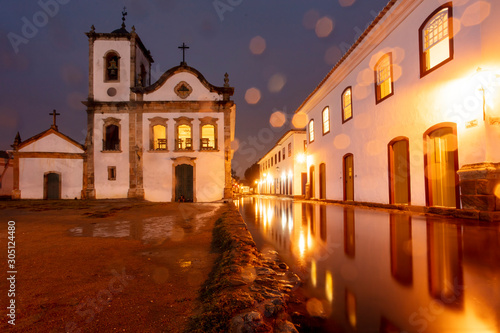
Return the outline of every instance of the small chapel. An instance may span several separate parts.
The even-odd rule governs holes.
[[[183,59],[180,65],[169,69],[155,82],[151,83],[151,64],[155,61],[132,26],[130,33],[126,28],[124,12],[122,27],[109,33],[97,33],[93,25],[87,34],[89,45],[89,90],[87,100],[83,102],[87,113],[87,133],[84,146],[60,132],[56,123],[57,112],[53,110],[53,124],[49,129],[22,142],[18,133],[13,145],[14,167],[14,183],[12,195],[13,199],[93,199],[134,198],[155,201],[209,202],[230,198],[232,194],[231,179],[231,142],[234,138],[235,114],[235,104],[231,99],[235,89],[229,85],[228,73],[224,74],[224,86],[216,86],[208,82],[198,70],[187,65],[185,58],[186,44],[182,44]]]

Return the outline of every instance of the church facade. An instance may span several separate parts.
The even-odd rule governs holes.
[[[153,201],[166,201],[209,202],[231,197],[231,164],[232,154],[230,143],[234,139],[235,105],[230,99],[234,92],[226,73],[223,86],[215,86],[208,82],[198,70],[187,65],[183,58],[181,64],[168,70],[155,83],[151,84],[151,65],[154,60],[133,28],[129,33],[123,23],[121,28],[109,33],[97,33],[93,27],[87,34],[89,45],[89,97],[84,103],[87,108],[87,134],[84,147],[80,147],[81,165],[66,176],[61,174],[59,178],[51,181],[60,183],[59,198],[70,198],[64,194],[68,183],[64,180],[79,177],[81,187],[77,193],[70,194],[77,198],[97,199],[118,198],[135,198]],[[13,198],[47,198],[47,191],[43,191],[38,179],[51,171],[44,166],[46,155],[40,153],[60,152],[62,143],[40,148],[36,162],[38,170],[29,176],[18,167],[25,163],[24,150],[28,142],[18,142],[14,150],[14,168],[18,165]],[[33,143],[50,134],[62,138],[55,124],[48,133],[26,140]],[[81,170],[81,177],[74,175]]]

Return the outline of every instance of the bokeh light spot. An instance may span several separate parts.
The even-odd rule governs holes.
[[[280,92],[286,83],[286,78],[283,74],[277,73],[279,74],[274,74],[269,80],[268,84],[268,88],[270,92]]]
[[[354,123],[354,127],[357,129],[365,129],[371,126],[372,119],[370,114],[365,112],[366,113],[362,113],[355,115],[357,116],[353,118]]]
[[[384,151],[384,147],[386,147],[378,141],[376,140],[371,140],[366,143],[365,148],[366,155],[371,156],[375,156],[380,154]]]
[[[307,125],[308,119],[307,115],[306,114],[302,112],[299,112],[295,114],[292,119],[292,125],[296,128],[303,128]]]
[[[286,116],[283,112],[279,111],[275,111],[270,117],[270,122],[271,126],[275,127],[281,127],[285,124],[286,120]]]
[[[333,141],[333,145],[338,149],[345,149],[349,147],[351,142],[350,138],[348,135],[344,134],[340,134],[336,136]]]
[[[230,146],[231,144],[231,148],[233,151],[237,151],[239,148],[239,144],[240,146],[239,140],[235,138],[231,143]]]
[[[347,7],[352,6],[355,2],[357,0],[339,0],[339,4],[343,7]]]
[[[322,303],[319,299],[315,298],[312,298],[307,301],[306,306],[307,311],[311,317],[318,317],[320,318],[325,316],[325,311]]]
[[[318,20],[316,24],[315,30],[316,34],[319,38],[324,38],[329,36],[333,30],[334,28],[334,23],[332,19],[330,18],[325,16]]]
[[[485,1],[478,1],[473,4],[468,6],[465,10],[462,16],[461,21],[464,26],[470,26],[477,25],[484,21],[490,14],[491,5]],[[455,31],[455,26],[453,28]]]
[[[326,50],[324,58],[326,64],[331,65],[333,65],[337,63],[341,57],[342,56],[342,52],[338,46],[332,46]]]
[[[361,86],[367,86],[373,84],[374,80],[374,75],[373,70],[369,68],[365,68],[365,69],[359,72],[357,78],[357,83]]]
[[[265,51],[266,47],[266,42],[264,38],[260,36],[256,36],[251,39],[249,47],[251,52],[256,55],[260,55],[261,54]]]
[[[261,97],[261,95],[260,90],[254,87],[252,87],[247,90],[245,94],[245,99],[248,104],[256,104],[260,101]]]
[[[311,30],[315,28],[316,26],[317,21],[319,20],[320,16],[318,11],[314,9],[311,9],[304,14],[303,21],[302,20],[303,25],[306,29]]]

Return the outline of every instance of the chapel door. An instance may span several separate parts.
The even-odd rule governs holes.
[[[428,202],[430,206],[439,206],[457,208],[457,198],[456,189],[457,183],[456,179],[457,171],[457,165],[455,157],[457,146],[457,139],[451,127],[444,127],[433,131],[428,134],[427,149],[427,166]]]
[[[60,192],[61,188],[60,183],[60,175],[56,173],[49,173],[45,175],[44,184],[45,184],[44,195],[45,199],[51,200],[60,199],[61,195]]]
[[[349,155],[344,156],[343,164],[344,180],[344,200],[349,201],[355,200],[354,199],[354,182],[353,159],[353,155],[351,154],[347,154]]]
[[[176,181],[175,188],[175,201],[180,201],[193,202],[193,166],[185,164],[182,164],[175,167],[175,177]]]
[[[390,163],[389,167],[390,181],[390,204],[409,204],[410,194],[410,188],[409,157],[408,140],[398,140],[389,145],[389,157]]]

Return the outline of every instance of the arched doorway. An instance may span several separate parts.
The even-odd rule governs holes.
[[[398,137],[391,141],[388,146],[389,168],[389,188],[390,204],[408,204],[411,202],[410,179],[409,147],[408,137]]]
[[[59,173],[53,172],[49,172],[44,175],[44,199],[51,200],[56,200],[61,198],[61,178]]]
[[[193,202],[194,197],[193,196],[193,166],[186,164],[180,164],[175,167],[175,201],[189,202]]]
[[[354,199],[354,176],[353,159],[353,155],[351,154],[346,154],[343,158],[343,167],[344,189],[344,200],[349,201],[353,201]]]
[[[326,199],[326,165],[325,163],[321,163],[319,167],[319,198],[322,199]]]
[[[456,131],[456,124],[452,123],[443,123],[432,127],[424,133],[424,153],[426,196],[426,202],[428,206],[435,206],[455,208],[460,208],[457,171],[458,169],[458,145]]]
[[[315,187],[314,180],[315,174],[314,166],[311,166],[310,168],[310,172],[309,177],[310,175],[309,182],[310,186],[309,187],[310,194],[310,198],[314,198],[315,196]]]

